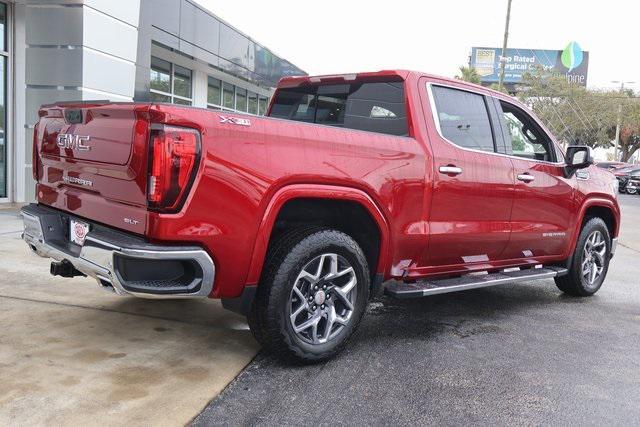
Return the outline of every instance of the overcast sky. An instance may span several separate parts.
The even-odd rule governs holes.
[[[346,0],[301,1],[285,0],[195,0],[213,13],[310,74],[328,74],[397,68],[418,70],[448,76],[455,75],[459,66],[467,63],[472,46],[500,47],[502,43],[507,0],[374,1]],[[640,91],[640,32],[639,28],[640,2],[633,0],[582,1],[550,0],[513,0],[512,7],[509,46],[519,48],[562,49],[571,41],[577,41],[583,49],[590,52],[588,83],[590,87],[613,87],[612,80],[636,81],[634,88]]]

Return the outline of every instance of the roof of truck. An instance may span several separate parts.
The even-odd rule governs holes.
[[[278,88],[285,88],[296,87],[305,84],[330,83],[345,83],[356,80],[363,80],[383,78],[396,78],[400,80],[406,80],[409,76],[424,77],[452,82],[473,88],[480,89],[504,96],[505,94],[483,86],[453,78],[436,75],[417,71],[397,69],[398,70],[383,70],[371,72],[350,73],[325,75],[307,76],[293,76],[281,78],[278,84]]]

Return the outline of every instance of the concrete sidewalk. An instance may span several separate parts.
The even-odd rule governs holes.
[[[101,290],[93,279],[82,278],[68,279],[51,277],[48,272],[49,262],[32,254],[20,239],[21,221],[15,210],[0,210],[0,325],[0,425],[72,424],[95,425],[171,425],[184,424],[197,415],[243,368],[254,356],[258,349],[243,318],[223,310],[217,301],[204,300],[158,301],[121,297]]]

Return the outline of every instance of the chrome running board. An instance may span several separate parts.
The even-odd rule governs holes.
[[[496,273],[488,273],[479,274],[473,273],[464,275],[460,277],[450,278],[435,280],[420,280],[414,283],[396,282],[398,281],[391,282],[386,286],[385,291],[388,295],[398,298],[412,298],[467,290],[505,284],[522,282],[541,279],[546,279],[564,275],[568,273],[567,269],[562,267],[548,266],[550,267],[522,269],[515,270],[509,269]]]

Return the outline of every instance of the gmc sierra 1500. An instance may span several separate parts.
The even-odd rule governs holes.
[[[81,102],[42,106],[35,131],[33,165],[38,203],[24,207],[24,239],[38,255],[53,258],[51,273],[64,276],[87,275],[118,294],[152,298],[220,297],[225,307],[247,315],[253,334],[262,345],[278,353],[309,361],[326,359],[340,350],[359,323],[371,294],[382,288],[395,297],[415,297],[535,279],[554,278],[559,289],[570,295],[592,296],[602,285],[615,247],[621,218],[612,174],[593,166],[588,147],[569,147],[564,154],[550,132],[525,106],[504,94],[463,82],[410,71],[383,71],[348,75],[285,78],[279,83],[266,117],[155,103]]]

